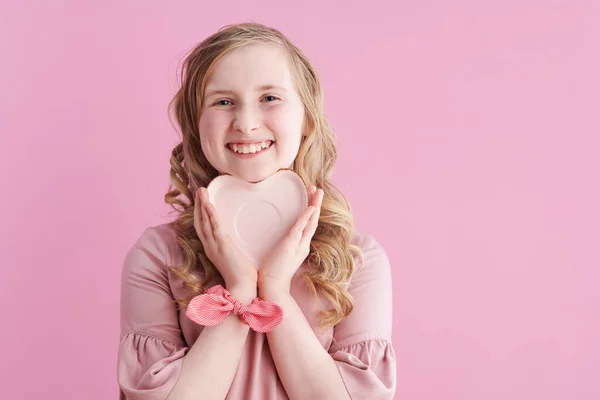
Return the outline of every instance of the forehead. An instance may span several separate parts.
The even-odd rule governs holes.
[[[233,50],[227,54],[215,64],[207,81],[206,88],[207,92],[212,89],[218,90],[225,89],[241,91],[263,85],[283,86],[287,88],[293,88],[293,80],[288,57],[284,49],[278,46],[263,44],[252,44]]]

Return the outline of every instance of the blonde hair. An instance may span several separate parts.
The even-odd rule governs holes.
[[[193,297],[203,292],[210,281],[220,273],[206,256],[193,224],[194,212],[194,194],[199,187],[206,186],[220,173],[207,161],[200,144],[198,124],[207,80],[215,64],[226,54],[240,47],[252,44],[268,44],[282,46],[287,52],[297,90],[305,109],[304,136],[292,169],[309,185],[315,185],[324,190],[324,194],[318,226],[311,242],[308,259],[309,270],[302,275],[308,287],[315,296],[319,293],[330,302],[332,308],[320,313],[320,327],[326,329],[334,326],[353,311],[353,300],[345,287],[355,268],[355,255],[362,260],[362,253],[359,247],[351,243],[354,225],[349,203],[329,180],[337,156],[333,132],[325,116],[322,89],[317,74],[303,53],[278,30],[257,23],[244,23],[225,26],[193,48],[184,60],[181,70],[181,87],[169,104],[169,119],[173,113],[181,132],[182,140],[172,151],[170,175],[171,183],[164,199],[179,214],[173,224],[177,233],[177,242],[183,252],[184,266],[168,267],[193,294],[185,299],[176,299],[177,303],[186,306]],[[187,201],[180,200],[179,195],[185,196]],[[203,280],[198,273],[202,272]]]

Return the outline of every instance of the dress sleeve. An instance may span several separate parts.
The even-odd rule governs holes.
[[[120,308],[121,316],[121,332],[118,353],[117,377],[120,390],[119,400],[164,400],[171,391],[177,380],[184,357],[188,350],[182,337],[178,319],[177,305],[173,301],[168,281],[167,262],[167,253],[164,235],[155,228],[148,228],[128,252],[125,258],[122,271]]]
[[[364,263],[358,265],[347,289],[354,299],[354,308],[351,314],[334,327],[333,341],[329,351],[335,361],[350,397],[354,400],[374,400],[393,399],[396,389],[396,359],[391,339],[392,331],[392,293],[390,264],[385,251],[371,235],[363,234],[361,246],[364,256]]]

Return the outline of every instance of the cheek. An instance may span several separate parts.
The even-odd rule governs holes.
[[[223,115],[219,115],[219,113],[212,113],[208,112],[202,116],[200,120],[199,125],[200,138],[201,142],[213,145],[214,142],[218,140],[226,129],[228,123],[226,117]]]
[[[286,108],[280,108],[271,112],[268,116],[268,123],[271,127],[271,128],[278,137],[278,139],[294,143],[300,141],[302,130],[304,113],[302,108],[294,107],[288,107]]]

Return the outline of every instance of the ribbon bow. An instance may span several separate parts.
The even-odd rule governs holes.
[[[217,285],[208,289],[205,294],[196,296],[189,302],[186,315],[189,319],[200,325],[213,326],[218,324],[226,318],[232,311],[246,324],[252,329],[258,332],[265,333],[273,330],[281,323],[283,316],[283,311],[278,305],[261,299],[257,297],[248,305],[244,305],[237,300],[222,285]]]

